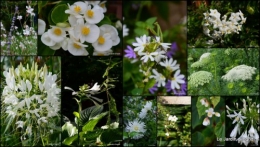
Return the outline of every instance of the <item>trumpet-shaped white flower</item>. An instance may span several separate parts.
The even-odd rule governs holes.
[[[241,136],[236,140],[238,140],[238,144],[239,142],[241,146],[243,142],[245,146],[248,146],[248,144],[250,140],[249,136],[247,135],[247,131],[246,131],[244,132],[243,132]]]
[[[99,86],[96,82],[93,87],[90,89],[88,90],[95,91],[96,91],[96,92],[100,90],[100,84]]]
[[[230,135],[231,138],[235,138],[237,135],[237,133],[240,128],[239,124],[238,122],[232,131]]]

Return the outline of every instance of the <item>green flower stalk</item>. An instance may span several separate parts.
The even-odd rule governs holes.
[[[40,135],[41,141],[42,139],[41,145],[47,145],[45,141],[44,141],[49,135],[53,133],[53,129],[58,122],[60,115],[60,89],[56,82],[57,78],[57,75],[50,72],[48,72],[46,65],[38,70],[38,64],[33,62],[30,69],[28,63],[26,68],[21,64],[16,68],[13,67],[8,70],[3,72],[5,79],[6,84],[3,90],[1,97],[2,106],[1,113],[4,120],[1,122],[7,124],[4,133],[11,130],[11,132],[17,131],[17,128],[20,128],[20,134],[18,133],[22,143],[28,143],[28,139],[31,140],[32,138],[35,145],[39,145],[39,139],[37,139]],[[28,145],[33,145],[31,144],[25,144]]]

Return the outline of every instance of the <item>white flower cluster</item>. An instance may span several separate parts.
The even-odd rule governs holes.
[[[207,115],[204,119],[203,121],[203,125],[206,126],[210,125],[210,118],[212,118],[214,114],[216,117],[220,117],[220,113],[213,111],[215,110],[211,107],[205,111]],[[200,98],[200,102],[203,106],[208,107],[209,107],[209,102],[207,98],[202,98],[201,100]],[[213,96],[212,98],[214,98]]]
[[[191,65],[192,68],[197,68],[202,67],[206,64],[207,64],[209,60],[208,60],[210,56],[211,53],[206,53],[202,54],[199,60],[200,61],[195,62],[192,64]]]
[[[199,85],[203,86],[205,84],[209,83],[213,77],[212,73],[205,71],[197,71],[199,72],[195,72],[191,74],[188,78],[190,86],[193,87],[198,87]]]
[[[246,22],[246,19],[241,11],[234,13],[232,11],[231,15],[227,21],[227,15],[222,16],[222,19],[220,19],[221,14],[215,9],[210,9],[210,13],[208,12],[203,13],[204,17],[203,31],[205,35],[206,35],[214,39],[215,40],[219,39],[224,35],[235,33],[239,34],[239,31],[241,31],[242,25],[243,24]]]
[[[174,122],[175,122],[179,119],[174,115],[174,116],[167,114],[168,120]]]
[[[226,104],[227,117],[228,117],[233,120],[232,124],[236,123],[236,124],[230,135],[231,138],[236,138],[236,136],[242,132],[240,137],[237,139],[238,143],[243,144],[247,147],[250,142],[258,146],[259,138],[259,133],[258,135],[259,129],[259,127],[257,131],[257,124],[259,124],[259,104],[256,104],[256,102],[252,102],[252,99],[248,97],[247,96],[247,100],[243,99],[242,100],[243,104],[243,108],[238,108],[238,103],[236,103],[236,108],[237,109],[233,110],[227,105]],[[235,114],[230,114],[230,111],[234,113]],[[251,126],[249,130],[248,127],[250,126],[251,123]],[[239,111],[239,113],[236,112]]]
[[[245,65],[241,65],[237,66],[228,71],[223,77],[222,75],[222,79],[223,79],[230,82],[242,80],[243,81],[248,80],[252,80],[252,76],[256,73],[257,68]]]
[[[65,23],[59,23],[49,29],[44,33],[45,27],[45,22],[41,20],[39,22],[39,29],[41,29],[41,41],[52,49],[55,50],[62,48],[66,51],[68,50],[72,55],[87,55],[89,54],[85,47],[89,46],[83,43],[90,43],[94,48],[94,55],[107,55],[112,52],[111,48],[116,45],[120,42],[120,38],[119,38],[117,29],[113,25],[104,24],[99,27],[97,25],[104,17],[104,13],[106,12],[106,8],[104,2],[96,1],[87,1],[83,2],[79,1],[70,6],[68,3],[69,9],[64,12],[70,14],[68,18],[69,24]]]
[[[140,60],[143,61],[144,65],[149,61],[155,61],[159,65],[166,68],[171,74],[175,70],[174,74],[172,74],[172,78],[168,79],[166,77],[166,76],[161,73],[160,73],[155,69],[144,70],[140,69],[141,72],[146,76],[150,74],[150,70],[152,71],[153,75],[148,76],[151,79],[155,79],[157,83],[157,87],[164,87],[166,84],[167,80],[171,81],[171,89],[181,89],[180,84],[184,84],[185,83],[184,78],[186,77],[182,74],[180,74],[180,67],[178,63],[177,65],[177,61],[167,57],[166,54],[169,47],[170,43],[162,43],[160,37],[157,36],[153,39],[149,36],[144,35],[139,38],[137,36],[136,41],[138,42],[133,43],[133,46],[135,46],[134,51],[137,52],[138,56],[140,56]],[[144,82],[148,82],[148,79],[145,79]]]
[[[6,86],[4,87],[3,92],[1,97],[3,102],[3,113],[7,114],[7,118],[15,119],[18,128],[22,128],[23,130],[23,135],[32,135],[31,131],[34,127],[45,125],[46,129],[46,124],[52,120],[52,118],[58,118],[60,109],[60,100],[59,95],[61,91],[56,82],[57,78],[57,75],[50,72],[48,72],[46,65],[38,70],[38,66],[37,63],[33,63],[30,69],[27,63],[27,69],[21,64],[16,68],[9,68],[9,71],[4,71],[3,74],[5,77]],[[26,127],[26,130],[23,129]]]

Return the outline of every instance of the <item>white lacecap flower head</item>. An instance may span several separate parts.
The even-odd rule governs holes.
[[[222,76],[222,80],[223,79],[229,82],[237,81],[241,80],[244,81],[248,80],[252,80],[252,76],[256,73],[256,68],[254,67],[249,66],[245,65],[240,65],[238,66],[237,66],[228,71],[226,75]]]
[[[203,86],[205,84],[209,83],[213,77],[212,73],[205,71],[197,71],[199,72],[195,72],[191,74],[188,78],[189,82],[189,84],[193,87]]]

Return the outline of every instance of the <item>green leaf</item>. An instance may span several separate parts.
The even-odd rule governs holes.
[[[102,112],[104,107],[102,106],[104,105],[95,105],[90,107],[89,107],[85,109],[80,112],[80,124],[82,125],[89,121],[90,119],[98,115]]]
[[[220,96],[213,96],[211,97],[210,98],[212,103],[215,108],[216,106],[219,102],[220,100]]]
[[[142,21],[138,21],[134,24],[140,28],[146,28],[146,24]]]
[[[205,142],[204,138],[205,139],[203,134],[200,132],[196,132],[192,134],[192,145],[197,146],[203,146],[204,144],[204,140]]]
[[[100,26],[104,24],[106,24],[111,25],[111,21],[109,17],[107,16],[106,16],[97,24]]]
[[[152,17],[148,19],[145,21],[148,25],[154,25],[152,24],[156,21],[157,17]]]
[[[192,120],[191,118],[192,122],[192,127],[193,129],[197,126],[201,124],[198,113],[197,108],[197,107],[192,106]],[[191,101],[192,99],[192,104],[195,104],[196,103],[196,99],[192,98]]]
[[[58,23],[67,21],[68,19],[69,14],[67,14],[66,15],[65,10],[69,9],[67,5],[66,4],[62,4],[60,5],[56,5],[58,6],[54,7],[53,11],[51,13],[51,18],[52,20],[55,24]]]
[[[64,138],[63,144],[67,145],[71,145],[74,141],[78,139],[78,134],[75,134],[74,136],[66,138],[65,140]]]
[[[116,140],[122,140],[122,130],[120,129],[107,129],[102,133],[100,138],[103,143],[107,144]]]
[[[218,138],[225,138],[225,123],[221,121],[217,123],[214,130],[215,134]]]
[[[101,129],[99,129],[94,131],[80,132],[79,134],[80,138],[83,138],[88,141],[96,141],[96,138],[101,134],[103,130]]]
[[[132,95],[141,95],[143,91],[144,90],[140,88],[136,88],[131,91]]]
[[[201,116],[205,114],[207,112],[205,112],[208,108],[209,107],[205,107],[205,106],[201,104],[200,100],[204,98],[205,97],[199,97],[197,101],[196,105],[198,112],[199,118],[200,120]]]
[[[104,117],[104,116],[108,114],[108,112],[104,112],[96,116],[90,120],[84,125],[82,129],[84,132],[89,131],[93,131],[96,125],[99,121],[100,119]]]
[[[134,31],[137,36],[148,35],[148,31],[146,29],[142,28],[138,28],[134,29]]]

